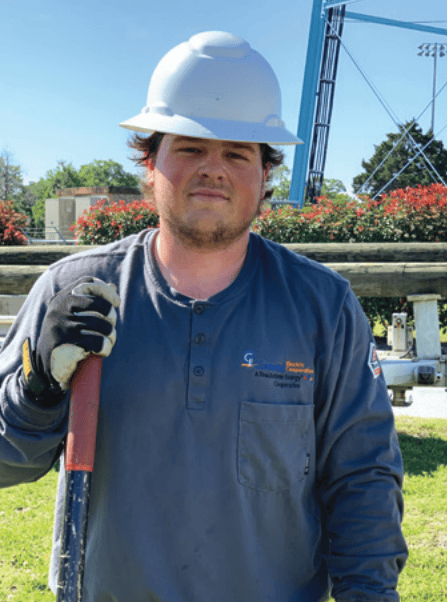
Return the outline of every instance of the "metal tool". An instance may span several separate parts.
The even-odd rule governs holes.
[[[89,499],[94,459],[102,361],[102,356],[91,355],[80,363],[71,383],[70,410],[68,432],[65,449],[65,472],[66,484],[65,505],[63,517],[62,535],[57,593],[57,602],[83,602],[83,580],[88,518]]]

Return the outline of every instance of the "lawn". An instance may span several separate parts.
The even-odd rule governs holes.
[[[396,422],[405,468],[404,496],[405,500],[405,516],[403,526],[410,552],[410,557],[399,581],[399,588],[402,602],[418,601],[433,602],[447,601],[447,419],[426,419],[398,416]],[[57,473],[53,470],[37,483],[0,490],[0,539],[1,545],[0,568],[0,602],[55,602],[55,597],[46,585],[50,555]]]
[[[435,601],[447,600],[447,419],[427,419],[399,416],[396,421],[405,469],[404,491],[405,509],[403,527],[410,553],[409,559],[399,581],[399,589],[403,602],[412,601]]]
[[[54,507],[58,473],[52,469],[46,476],[36,483],[20,485],[16,487],[0,490],[0,540],[1,544],[0,567],[0,602],[55,602],[55,596],[48,587],[48,571],[50,558]]]

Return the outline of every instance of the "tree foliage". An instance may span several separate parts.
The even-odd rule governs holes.
[[[289,197],[290,184],[291,182],[289,175],[290,175],[290,169],[285,165],[280,165],[273,171],[272,178],[272,187],[273,193],[272,198],[276,200],[287,200]]]
[[[321,190],[320,198],[325,198],[333,201],[338,204],[348,203],[353,200],[347,193],[346,187],[341,180],[337,179],[324,179],[323,184]]]
[[[13,204],[13,209],[20,214],[25,215],[28,219],[29,224],[33,225],[33,219],[32,208],[36,200],[35,195],[28,191],[26,185],[24,185],[21,167],[13,163],[13,156],[11,152],[4,148],[0,156],[0,200],[11,201]]]
[[[94,160],[92,163],[81,166],[78,173],[79,177],[82,182],[82,186],[111,186],[130,187],[137,188],[139,185],[139,179],[136,175],[129,173],[124,170],[123,166],[116,162],[111,160],[107,161],[99,160]]]
[[[341,180],[335,179],[324,179],[323,184],[321,190],[321,196],[326,196],[327,198],[343,193],[347,193],[346,188]]]
[[[367,194],[371,196],[397,189],[413,188],[417,186],[428,186],[438,179],[429,165],[420,152],[422,150],[439,174],[445,179],[447,178],[447,151],[444,147],[442,141],[434,139],[431,130],[425,135],[417,123],[413,121],[399,126],[398,132],[387,134],[386,140],[375,146],[375,152],[369,161],[363,160],[362,165],[364,172],[356,176],[353,180],[353,192]],[[408,130],[408,135],[403,134]]]
[[[0,156],[0,200],[6,200],[16,202],[23,196],[24,188],[22,175],[20,166],[12,164],[12,154],[8,150],[4,149]]]
[[[33,215],[36,226],[42,228],[45,226],[45,199],[50,198],[55,198],[57,189],[76,187],[81,186],[81,180],[75,167],[70,163],[67,164],[65,161],[59,161],[55,169],[46,171],[45,177],[39,179],[39,181],[31,183],[27,189],[36,199],[33,209]]]
[[[291,182],[291,171],[286,165],[282,165],[274,170],[272,180],[272,186],[273,192],[272,199],[277,200],[286,200],[289,198],[289,194]],[[347,193],[346,187],[340,179],[324,179],[320,197],[325,197],[331,200],[339,202],[347,202],[351,199]]]
[[[110,186],[137,187],[139,182],[138,177],[124,170],[122,165],[112,160],[107,161],[95,160],[91,163],[83,165],[78,170],[70,163],[59,161],[55,169],[47,171],[44,177],[37,182],[31,183],[26,190],[37,199],[32,211],[37,227],[44,227],[45,203],[46,198],[55,198],[57,189],[70,188],[84,186],[90,187],[99,186]]]
[[[291,182],[291,170],[285,165],[281,165],[274,171],[272,179],[272,187],[273,191],[272,200],[286,200],[289,198],[289,194]],[[320,196],[329,199],[338,203],[346,203],[353,199],[348,194],[345,186],[341,180],[337,179],[324,179]]]

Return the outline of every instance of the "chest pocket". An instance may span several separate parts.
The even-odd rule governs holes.
[[[274,492],[288,489],[306,476],[309,469],[309,462],[313,461],[314,437],[313,405],[281,404],[270,404],[254,402],[242,402],[239,421],[237,460],[238,464],[238,481],[243,485],[263,491]]]

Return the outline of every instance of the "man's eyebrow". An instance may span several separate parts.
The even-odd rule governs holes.
[[[246,150],[254,154],[256,154],[255,148],[252,144],[234,141],[222,141],[224,146],[236,149],[241,149]],[[201,140],[200,138],[184,136],[176,136],[173,142],[174,144],[191,143],[195,143],[200,144]]]
[[[247,143],[247,144],[239,142],[234,142],[228,141],[230,142],[224,142],[224,145],[232,148],[239,149],[243,149],[248,151],[252,153],[252,154],[256,154],[255,148],[251,144]]]

